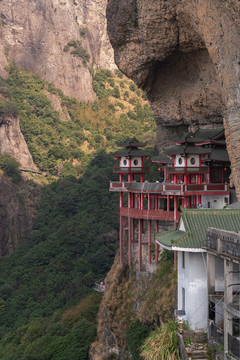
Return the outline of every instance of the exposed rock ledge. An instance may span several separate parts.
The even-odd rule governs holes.
[[[206,126],[220,126],[224,123],[227,141],[227,146],[232,165],[232,182],[236,186],[238,198],[240,199],[240,93],[239,89],[240,41],[240,5],[238,0],[197,0],[141,0],[108,0],[107,14],[108,22],[108,31],[115,54],[115,60],[120,69],[146,91],[158,124],[158,146],[159,150],[167,143],[169,136],[197,125]]]
[[[25,140],[21,132],[19,125],[19,119],[12,117],[5,117],[0,119],[0,152],[11,156],[18,160],[22,168],[25,168],[35,170],[37,169],[34,163]]]

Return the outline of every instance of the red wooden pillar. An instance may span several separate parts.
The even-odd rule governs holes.
[[[132,226],[132,221],[130,220],[132,220],[129,216],[128,218],[128,263],[129,267],[131,264],[132,252],[131,246],[131,242]]]
[[[133,242],[134,240],[134,222],[133,218],[130,218],[131,222],[131,238]]]
[[[196,198],[196,195],[194,195],[193,201],[194,203],[195,208],[197,204]]]
[[[155,197],[155,210],[158,210],[158,199],[156,194]]]
[[[121,191],[120,196],[120,208],[124,207],[123,206],[123,194]]]
[[[174,184],[177,184],[177,175],[174,174]]]
[[[177,200],[177,196],[174,196],[174,226],[176,229],[177,225],[177,219],[178,211]]]
[[[198,204],[201,204],[202,202],[201,195],[199,195],[198,198]]]
[[[138,221],[138,239],[139,261],[139,271],[142,271],[142,221],[140,218]]]
[[[152,264],[151,263],[151,220],[148,220],[148,263]]]
[[[187,210],[188,206],[188,197],[186,197],[188,196],[184,197],[184,208],[186,208]]]
[[[120,216],[120,265],[122,268],[123,264],[123,225],[122,216]]]
[[[156,241],[155,243],[155,263],[158,263],[159,253],[159,248],[160,248],[158,243]],[[156,219],[155,224],[155,232],[158,232],[158,222]],[[155,236],[154,239],[155,241]]]
[[[167,210],[169,213],[170,209],[170,198],[168,194],[167,196]]]
[[[151,210],[151,196],[152,195],[148,194],[148,210]]]

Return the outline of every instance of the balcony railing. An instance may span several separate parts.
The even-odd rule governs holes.
[[[193,184],[185,185],[185,192],[190,192],[195,191],[193,192],[200,191],[229,191],[229,189],[228,184],[224,184],[213,183],[209,184]]]
[[[168,173],[174,174],[172,173],[183,174],[187,174],[200,173],[204,173],[208,172],[208,167],[181,167],[169,166],[171,167],[166,167]]]
[[[236,357],[238,359],[240,359],[240,339],[237,338],[229,334],[228,335],[228,349],[229,353]]]
[[[230,190],[227,184],[188,184],[190,185],[181,184],[165,183],[167,182],[161,183],[156,183],[152,182],[140,183],[136,182],[136,189],[132,187],[131,191],[139,193],[160,194],[165,195],[169,194],[169,195],[173,194],[178,193],[182,195],[194,192],[195,193],[199,192],[214,193],[222,193],[222,192],[226,193]],[[109,191],[126,191],[131,183],[127,182],[111,181]],[[142,184],[140,189],[139,184]]]
[[[157,220],[174,221],[174,216],[174,211],[154,210],[141,209],[122,207],[124,208],[120,208],[120,214],[123,216],[128,216],[132,218],[140,219]],[[178,212],[175,216],[176,216],[176,220],[180,220],[180,212]]]
[[[223,329],[222,329],[218,327],[213,323],[212,323],[209,328],[209,330],[210,338],[219,345],[224,345],[224,333]]]
[[[124,174],[133,173],[143,174],[144,173],[149,173],[149,167],[114,167],[113,170],[114,173]]]
[[[122,182],[114,181],[110,181],[110,184],[109,191],[115,191],[120,192],[127,191],[128,188],[130,184],[130,182]]]
[[[209,228],[207,232],[207,247],[214,251],[220,252],[230,256],[240,257],[240,235],[236,233],[231,233],[227,231],[218,229],[210,228]]]

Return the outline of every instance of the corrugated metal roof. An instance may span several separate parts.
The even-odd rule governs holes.
[[[194,249],[201,248],[206,245],[206,235],[208,227],[213,227],[219,229],[230,231],[238,232],[240,229],[240,209],[223,209],[219,210],[207,209],[182,209],[182,219],[185,225],[186,233],[181,236],[177,230],[175,235],[169,233],[169,238],[166,233],[162,235],[160,234],[156,235],[156,238],[159,243],[162,243],[163,238],[163,245],[169,244],[169,240],[173,239],[172,246],[182,248],[190,248]]]

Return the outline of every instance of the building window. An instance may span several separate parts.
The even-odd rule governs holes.
[[[137,166],[138,164],[138,160],[136,158],[134,161],[134,165]]]
[[[183,160],[181,159],[183,158],[179,158],[178,161],[178,162],[181,166]]]
[[[185,253],[186,252],[182,251],[182,268],[185,268]]]
[[[190,162],[193,166],[194,165],[196,161],[194,157],[193,156],[190,160]]]
[[[123,161],[123,165],[127,166],[125,165],[127,165],[127,160],[125,158]]]
[[[185,288],[182,288],[182,310],[185,310]]]

